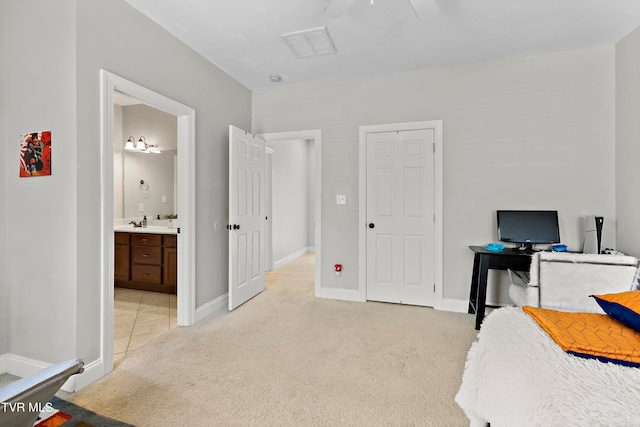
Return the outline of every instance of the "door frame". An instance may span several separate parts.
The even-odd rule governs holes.
[[[114,311],[114,254],[113,171],[114,123],[113,92],[117,91],[133,97],[154,108],[176,116],[177,120],[177,147],[178,151],[177,168],[178,211],[180,215],[180,231],[178,249],[178,277],[177,289],[178,299],[177,322],[179,326],[189,326],[195,324],[195,147],[195,110],[189,107],[103,69],[100,73],[101,178],[101,204],[102,208],[100,225],[101,233],[101,292],[102,296],[101,317],[102,330],[101,337],[101,356],[105,375],[113,370]]]
[[[273,256],[273,177],[273,154],[275,150],[271,147],[265,146],[265,214],[267,218],[265,225],[265,271],[273,271],[274,267]]]
[[[367,134],[372,133],[432,129],[434,133],[434,215],[434,244],[433,248],[434,258],[434,292],[433,307],[441,310],[443,299],[443,124],[442,120],[423,121],[363,126],[359,127],[359,231],[359,256],[358,301],[367,301],[367,220],[366,216],[367,172]]]
[[[258,134],[267,144],[271,141],[303,139],[314,139],[315,173],[315,243],[315,297],[322,297],[321,274],[321,222],[321,153],[321,130],[317,129],[315,130],[289,131],[284,132],[266,133]]]

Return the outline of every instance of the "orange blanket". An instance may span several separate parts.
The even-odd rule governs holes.
[[[603,314],[591,313],[565,312],[542,308],[526,306],[521,308],[536,321],[565,352],[587,358],[593,358],[603,361],[616,363],[628,366],[640,367],[640,333]]]

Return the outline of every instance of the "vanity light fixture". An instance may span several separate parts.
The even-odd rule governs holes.
[[[135,149],[135,145],[134,147],[135,141],[135,140],[133,136],[130,136],[126,142],[124,148],[125,150],[134,151]]]
[[[144,151],[147,149],[146,138],[143,136],[141,136],[137,142],[135,148],[138,151]]]
[[[130,136],[126,142],[124,148],[125,150],[146,153],[161,154],[159,147],[152,145],[146,143],[146,138],[143,136],[140,137],[136,143],[134,136]]]

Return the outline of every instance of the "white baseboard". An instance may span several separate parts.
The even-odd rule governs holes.
[[[8,353],[0,356],[0,372],[23,378],[34,374],[52,365],[52,364]],[[74,392],[79,390],[94,382],[103,376],[102,361],[98,360],[84,365],[84,373],[73,375],[64,383],[61,389],[68,392]]]
[[[359,290],[356,289],[352,290],[336,288],[323,288],[321,287],[316,289],[316,297],[323,298],[339,300],[353,301],[358,302],[363,302],[366,300],[361,297]]]
[[[436,309],[443,311],[455,312],[462,313],[467,313],[469,304],[468,300],[448,299],[443,299],[441,305]]]
[[[362,302],[366,301],[360,295],[358,290],[350,290],[335,288],[319,288],[316,293],[316,297],[331,299]],[[462,313],[468,313],[468,300],[444,299],[439,307],[435,307],[437,310]]]
[[[196,309],[196,323],[197,323],[206,317],[218,311],[228,307],[228,293],[227,293],[201,306]]]
[[[102,359],[99,359],[90,363],[85,363],[83,373],[81,374],[74,375],[68,379],[62,387],[63,390],[70,392],[76,392],[93,383],[104,376],[104,365]]]
[[[5,355],[5,373],[20,377],[24,377],[32,375],[51,365],[51,364],[44,362],[24,357],[9,353]]]
[[[278,270],[287,264],[309,252],[315,251],[315,248],[306,247],[299,250],[279,260],[274,263],[274,270]]]

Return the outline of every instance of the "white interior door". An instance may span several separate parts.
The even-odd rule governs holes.
[[[265,144],[264,140],[233,126],[229,126],[229,297],[229,310],[234,309],[264,290],[265,286],[265,278],[264,253],[265,247],[264,230]]]
[[[366,137],[367,163],[367,190],[366,194],[367,214],[367,299],[372,300],[426,306],[432,306],[435,292],[434,265],[434,129],[406,131],[370,133]]]

